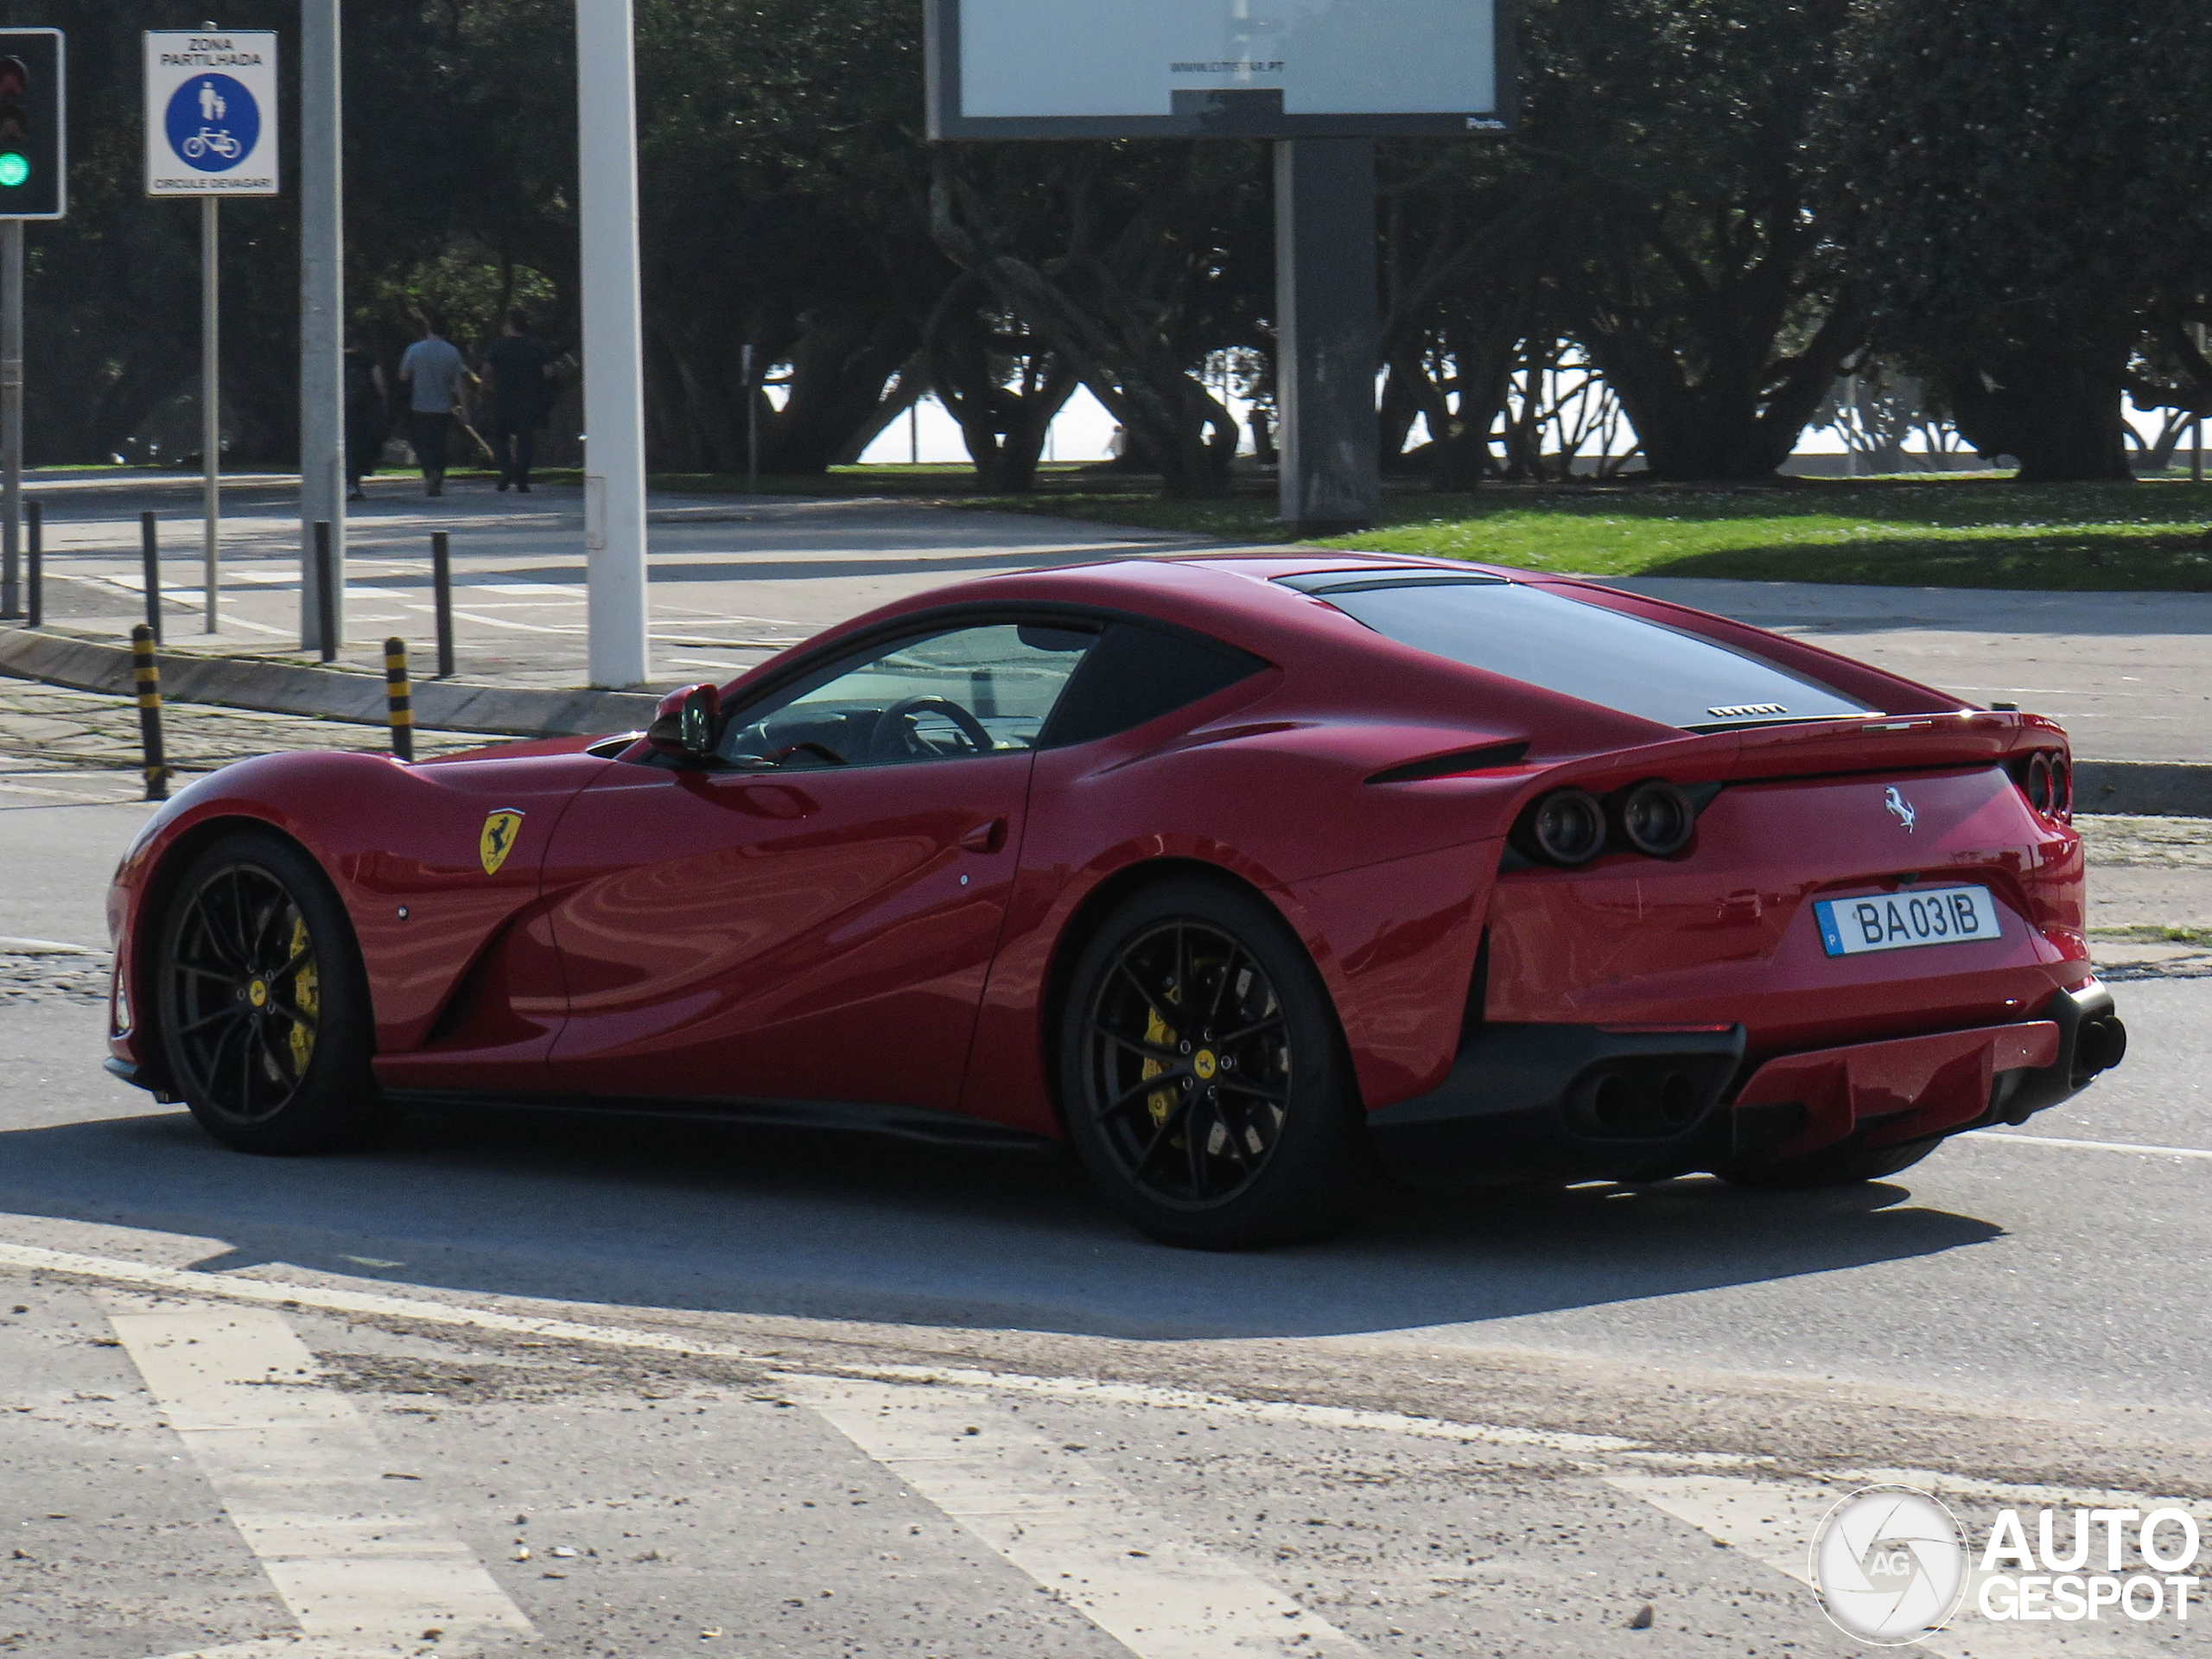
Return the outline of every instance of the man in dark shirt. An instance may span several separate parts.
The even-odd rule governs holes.
[[[529,493],[536,431],[549,415],[555,391],[549,373],[559,353],[554,346],[531,334],[527,315],[519,309],[509,312],[500,338],[485,353],[484,369],[492,384],[491,441],[500,471],[499,492],[511,486]]]

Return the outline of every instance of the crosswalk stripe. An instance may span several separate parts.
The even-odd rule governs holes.
[[[532,1625],[448,1525],[436,1516],[398,1510],[373,1427],[346,1397],[317,1382],[318,1362],[277,1311],[162,1307],[144,1313],[114,1308],[109,1320],[168,1425],[178,1435],[313,1648],[289,1649],[303,1656],[421,1650],[423,1632],[433,1627],[460,1641],[531,1636]],[[449,1655],[455,1644],[442,1638],[435,1650]]]
[[[1083,1614],[1139,1659],[1363,1659],[1367,1649],[1255,1575],[1209,1553],[1143,1512],[1128,1494],[1090,1462],[1026,1427],[989,1398],[945,1389],[842,1379],[786,1377],[780,1383],[860,1448],[1007,1560]]]

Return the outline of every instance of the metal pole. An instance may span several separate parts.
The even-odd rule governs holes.
[[[918,465],[918,397],[909,407],[910,465]]]
[[[451,575],[448,531],[436,531],[432,533],[432,546],[437,670],[439,678],[451,678],[455,672],[451,602]]]
[[[143,750],[146,800],[156,801],[167,798],[168,773],[165,760],[157,664],[155,653],[157,634],[144,624],[132,628],[133,672]]]
[[[748,493],[758,493],[759,485],[758,409],[761,389],[755,378],[755,347],[749,342],[743,346],[742,361],[742,376],[747,390],[747,467]]]
[[[1281,421],[1279,516],[1302,535],[1340,532],[1372,524],[1380,512],[1379,434],[1375,388],[1377,350],[1374,142],[1366,138],[1279,139],[1274,145],[1278,368]]]
[[[320,632],[326,614],[341,632],[344,622],[342,588],[346,560],[343,376],[343,249],[340,0],[301,0],[301,429],[302,570],[302,641],[303,649],[321,649],[326,643]],[[318,584],[313,526],[329,525],[330,567],[338,590],[326,607]]]
[[[203,553],[204,632],[213,634],[218,629],[220,423],[219,416],[219,199],[209,194],[201,198],[202,351]]]
[[[594,686],[637,684],[649,677],[642,346],[633,36],[631,0],[577,0],[579,193],[586,429],[585,523],[588,598],[588,677]]]
[[[42,586],[43,566],[42,503],[34,499],[26,505],[28,536],[28,588],[27,625],[34,629],[41,626],[43,619]]]
[[[22,447],[24,229],[22,219],[0,220],[0,617],[13,619],[19,615],[19,537]]]
[[[385,641],[388,716],[392,753],[402,762],[414,760],[413,725],[406,643],[402,638],[393,636]]]
[[[321,662],[328,663],[334,659],[341,633],[337,614],[343,584],[336,571],[333,543],[333,527],[328,521],[317,520],[313,528],[313,563],[316,576],[317,626],[317,648]]]
[[[141,513],[143,585],[148,629],[154,642],[160,643],[162,638],[161,608],[161,580],[156,513],[149,511]]]
[[[1855,371],[1846,377],[1845,404],[1838,425],[1844,444],[1845,475],[1854,478],[1858,473],[1858,452],[1854,442],[1855,430],[1853,423],[1859,405],[1859,378]]]

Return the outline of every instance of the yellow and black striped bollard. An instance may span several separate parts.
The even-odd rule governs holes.
[[[406,643],[397,636],[385,640],[385,677],[392,753],[401,761],[410,761],[414,759],[413,723]]]
[[[144,623],[132,628],[133,672],[144,763],[145,799],[152,802],[168,798],[168,769],[166,764],[162,733],[161,698],[153,629]]]

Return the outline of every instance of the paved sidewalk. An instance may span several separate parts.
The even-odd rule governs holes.
[[[1616,583],[1799,635],[1979,702],[2010,701],[2064,721],[2080,755],[2113,761],[2206,762],[2212,682],[2202,666],[2212,631],[2212,594],[2044,593],[1637,578]],[[657,496],[650,502],[654,686],[730,676],[827,625],[906,594],[988,572],[1220,546],[1204,538],[892,499]],[[379,671],[381,639],[396,631],[415,645],[418,677],[427,670],[432,634],[428,536],[442,528],[454,537],[458,672],[462,679],[518,687],[574,687],[586,681],[582,492],[547,486],[526,499],[469,481],[430,501],[410,480],[381,479],[350,519],[348,663]],[[137,513],[160,512],[168,649],[251,652],[300,661],[296,486],[281,477],[235,480],[227,490],[220,632],[201,634],[196,481],[172,475],[34,481],[29,493],[47,501],[50,621],[119,639],[143,613]]]
[[[1023,516],[974,512],[891,500],[654,496],[650,505],[652,664],[658,688],[733,675],[829,625],[913,591],[993,572],[1211,545],[1208,541]],[[381,640],[391,632],[410,639],[418,677],[434,668],[429,534],[452,533],[457,675],[463,679],[518,687],[572,687],[588,682],[582,491],[543,486],[529,496],[496,493],[489,484],[457,483],[435,501],[401,480],[373,480],[350,518],[346,663],[381,673]],[[203,633],[198,501],[188,481],[135,480],[32,487],[47,503],[48,621],[88,633],[123,636],[143,616],[138,513],[160,513],[165,648],[302,659],[296,493],[284,480],[245,482],[226,491],[219,632]]]

